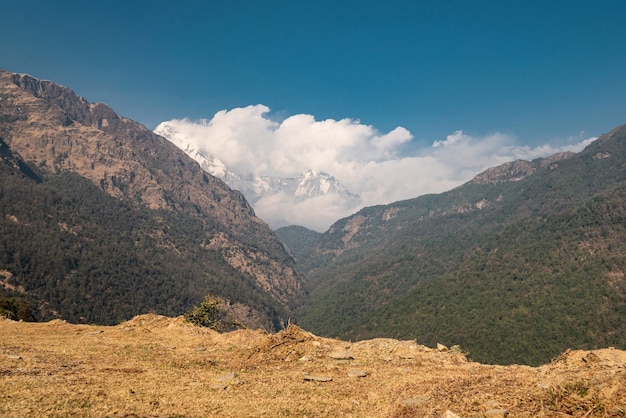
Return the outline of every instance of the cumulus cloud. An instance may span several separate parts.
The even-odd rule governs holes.
[[[283,193],[265,197],[255,203],[256,213],[273,227],[297,223],[323,232],[335,221],[354,212],[364,206],[387,203],[415,197],[427,193],[438,193],[460,185],[486,169],[516,159],[533,159],[564,151],[579,151],[596,138],[578,137],[560,141],[561,145],[547,144],[533,147],[519,144],[514,136],[500,133],[472,137],[459,130],[426,146],[415,146],[412,134],[401,126],[385,133],[353,119],[335,119],[317,120],[313,115],[297,114],[280,121],[271,120],[268,106],[256,105],[217,112],[211,119],[195,121],[185,119],[166,122],[177,137],[220,159],[231,171],[241,175],[294,177],[309,169],[330,173],[353,193],[360,195],[360,200],[347,201],[332,195],[299,201]],[[414,149],[408,155],[405,150],[409,148]]]
[[[357,211],[362,205],[359,200],[346,200],[337,195],[330,194],[319,196],[304,200],[299,200],[285,193],[277,193],[263,197],[254,204],[256,214],[274,228],[291,225],[301,225],[320,232],[327,230],[334,222]]]

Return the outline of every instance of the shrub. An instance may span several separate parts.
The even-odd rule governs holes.
[[[223,300],[213,295],[207,295],[202,303],[198,306],[196,306],[184,314],[185,320],[195,325],[203,327],[207,327],[214,330],[219,331],[223,329],[224,325],[223,319],[225,315],[225,311],[223,307]]]

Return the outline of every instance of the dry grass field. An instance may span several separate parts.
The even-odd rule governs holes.
[[[377,339],[353,343],[317,337],[292,325],[276,335],[248,329],[221,334],[185,323],[182,318],[143,315],[116,326],[73,325],[57,320],[47,323],[26,323],[0,319],[0,417],[74,416],[97,417],[309,417],[332,416],[379,417],[562,417],[626,417],[626,352],[615,349],[566,352],[547,365],[539,367],[485,365],[469,361],[457,350],[427,348],[414,341]]]

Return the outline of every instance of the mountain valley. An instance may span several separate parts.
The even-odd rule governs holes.
[[[304,200],[329,193],[359,199],[328,174],[310,171],[297,178],[246,178],[230,172],[217,158],[173,143],[115,112],[103,103],[91,103],[64,87],[25,75],[0,71],[0,312],[14,319],[46,321],[55,319],[113,326],[145,312],[177,317],[211,293],[224,299],[226,310],[250,327],[278,331],[290,322],[318,335],[355,341],[382,337],[409,340],[433,347],[438,343],[460,347],[474,360],[486,363],[540,365],[569,349],[626,348],[626,126],[617,127],[578,153],[563,153],[531,161],[513,161],[485,171],[467,183],[450,191],[363,209],[334,223],[324,234],[291,224],[273,231],[256,214],[246,197],[261,198],[264,193],[289,193]]]

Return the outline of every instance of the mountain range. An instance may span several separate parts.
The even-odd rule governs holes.
[[[295,273],[293,260],[267,225],[257,217],[243,195],[202,170],[197,163],[168,141],[139,124],[118,115],[104,103],[91,103],[63,86],[26,75],[0,71],[0,280],[5,298],[18,298],[20,306],[30,305],[36,319],[62,318],[78,322],[115,323],[145,311],[177,315],[201,301],[208,292],[223,297],[232,312],[251,325],[277,330],[289,315],[290,308],[304,293],[302,279]]]
[[[285,177],[233,172],[230,168],[217,157],[204,150],[199,146],[190,142],[172,123],[166,121],[161,123],[154,129],[154,133],[165,137],[197,162],[208,173],[221,179],[233,189],[241,192],[253,207],[263,198],[270,198],[275,195],[282,194],[287,198],[291,198],[295,203],[301,202],[318,197],[331,195],[339,199],[345,207],[357,208],[361,206],[360,197],[349,190],[331,174],[311,169],[292,177]],[[288,221],[278,218],[274,223],[283,226]]]
[[[282,328],[288,319],[315,334],[352,340],[385,337],[413,340],[425,345],[457,345],[473,359],[487,363],[543,364],[568,348],[626,347],[626,125],[615,128],[578,153],[565,153],[531,161],[515,161],[487,170],[465,184],[446,192],[363,209],[337,221],[323,234],[292,225],[274,231],[258,217],[245,196],[211,173],[249,188],[250,199],[269,193],[291,193],[294,199],[307,199],[325,193],[343,193],[347,199],[358,199],[327,174],[310,171],[294,179],[248,178],[232,172],[216,158],[184,145],[177,144],[116,113],[104,103],[90,103],[67,88],[54,83],[0,70],[0,313],[28,320],[65,319],[72,322],[114,324],[146,312],[177,316],[201,302],[208,293],[221,297],[230,313],[251,327]]]

